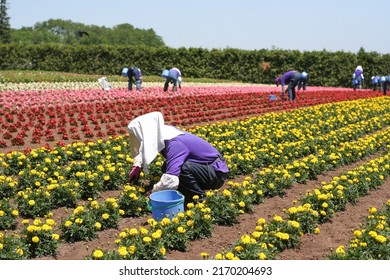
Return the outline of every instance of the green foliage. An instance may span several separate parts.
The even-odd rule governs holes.
[[[47,21],[35,23],[34,27],[23,27],[20,29],[15,29],[11,30],[11,42],[22,44],[38,44],[57,43],[69,45],[116,45],[139,46],[146,46],[161,47],[165,45],[161,37],[156,34],[152,28],[147,30],[135,28],[130,24],[126,23],[115,26],[113,28],[101,27],[93,25],[85,25],[81,23],[75,23],[69,20],[53,19]]]
[[[386,75],[387,67],[390,63],[390,54],[381,54],[374,52],[366,52],[362,49],[356,54],[348,52],[309,51],[301,52],[294,50],[267,50],[263,49],[251,51],[235,49],[215,49],[209,50],[201,48],[181,48],[177,49],[165,47],[118,45],[71,45],[54,43],[34,45],[30,44],[0,44],[0,68],[4,70],[33,70],[37,73],[47,73],[47,71],[54,71],[61,74],[54,75],[52,79],[56,81],[62,81],[70,79],[94,81],[102,75],[107,76],[112,81],[123,79],[120,75],[121,69],[125,66],[134,65],[141,69],[146,81],[161,81],[161,73],[164,68],[178,67],[187,83],[192,79],[232,80],[253,83],[272,84],[275,78],[292,69],[309,72],[309,79],[308,84],[314,86],[328,86],[351,87],[352,74],[358,64],[363,66],[366,79],[363,87],[370,88],[369,77],[373,75]],[[12,77],[4,77],[0,72],[0,82],[15,81],[21,82],[37,81],[17,71]],[[80,76],[70,76],[65,73],[79,73]]]
[[[11,41],[11,30],[9,20],[10,19],[8,15],[7,14],[7,9],[8,9],[6,0],[1,0],[0,5],[0,43],[10,43]]]

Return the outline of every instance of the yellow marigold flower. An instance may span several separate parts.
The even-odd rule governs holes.
[[[119,214],[119,215],[123,216],[125,213],[125,211],[121,209],[120,208],[118,212]]]
[[[166,226],[170,224],[171,222],[172,221],[168,218],[163,218],[160,223],[161,223],[161,225],[165,227]]]
[[[152,240],[150,237],[146,236],[143,238],[143,242],[146,243],[150,243]]]
[[[262,253],[261,253],[258,255],[260,260],[265,260],[267,258],[266,254]]]
[[[277,215],[275,215],[273,219],[274,221],[278,222],[282,222],[283,220],[281,216]]]
[[[180,218],[184,218],[185,216],[186,215],[182,212],[178,212],[180,213],[177,213],[177,217]]]
[[[42,230],[44,231],[48,231],[52,230],[52,227],[46,224],[42,225]]]
[[[92,201],[90,205],[91,205],[92,208],[97,209],[99,208],[99,203],[95,200],[93,201]]]
[[[123,257],[127,255],[128,254],[127,249],[125,246],[120,246],[118,249],[118,251],[119,255]]]
[[[76,224],[82,224],[83,223],[83,219],[79,218],[78,217],[75,221]]]
[[[297,208],[295,207],[290,207],[288,210],[289,214],[294,214],[298,212]]]
[[[336,254],[343,255],[345,254],[344,247],[342,244],[341,246],[339,246],[336,250]]]
[[[18,216],[19,214],[20,213],[16,210],[14,210],[10,213],[14,216]]]
[[[93,252],[93,257],[96,259],[101,259],[104,255],[102,250],[98,249]]]
[[[123,239],[127,237],[127,233],[123,231],[119,233],[119,237]]]
[[[140,233],[140,234],[145,235],[149,233],[149,230],[143,227],[142,227],[139,229]]]
[[[262,232],[256,231],[252,233],[252,237],[256,239],[260,238],[262,234]]]
[[[35,205],[35,201],[33,200],[29,200],[28,202],[29,206],[34,206]]]
[[[71,221],[67,220],[64,225],[66,227],[70,227],[73,223]]]
[[[243,208],[245,207],[245,202],[241,201],[240,200],[239,205],[242,209]]]
[[[179,226],[177,229],[177,232],[182,234],[186,232],[186,231],[183,227]]]
[[[371,237],[375,238],[378,234],[374,231],[370,231],[369,234]]]
[[[102,228],[102,224],[100,222],[96,222],[95,224],[95,228],[98,230],[100,230]]]
[[[387,238],[381,235],[377,235],[375,238],[375,240],[382,244],[386,242],[387,240]]]
[[[223,260],[224,258],[224,256],[220,253],[219,253],[215,255],[215,259],[218,260]]]
[[[381,223],[380,223],[375,227],[379,230],[383,230],[384,229],[384,225]]]
[[[33,238],[32,236],[32,242],[37,243],[40,241],[40,240],[38,236],[34,236]]]
[[[192,227],[194,225],[194,221],[192,220],[188,220],[186,224],[188,227]]]
[[[52,219],[47,219],[46,221],[46,225],[47,224],[51,226],[54,226],[56,224],[54,220]]]
[[[240,252],[244,250],[245,249],[241,246],[236,246],[234,250],[238,252]]]
[[[250,236],[248,235],[243,235],[241,238],[241,242],[244,244],[249,244],[251,240]]]
[[[355,230],[353,233],[353,234],[355,237],[359,237],[362,236],[362,232],[359,230]]]
[[[4,247],[4,246],[1,242],[0,244],[0,249],[1,251]]]
[[[373,214],[377,212],[377,209],[374,207],[370,207],[369,212],[371,214]]]
[[[228,260],[233,260],[235,257],[234,253],[230,252],[229,252],[225,255]]]
[[[21,256],[25,253],[24,252],[23,249],[19,248],[17,248],[16,253]]]
[[[151,236],[152,236],[153,239],[157,239],[161,237],[161,231],[155,231],[157,232],[153,232]]]
[[[188,203],[187,206],[188,209],[190,209],[194,208],[194,203]]]
[[[288,221],[289,225],[290,223],[292,227],[295,228],[299,228],[300,226],[299,222],[295,221]]]
[[[320,232],[320,230],[317,226],[314,230],[314,234],[319,234]]]
[[[52,240],[59,240],[60,236],[57,234],[53,233],[52,236]]]
[[[329,204],[328,206],[328,203],[324,202],[323,204],[322,202],[322,207],[324,208],[328,208]]]
[[[201,255],[203,259],[208,259],[209,258],[209,254],[206,252],[201,252]]]
[[[225,189],[223,191],[223,195],[228,197],[231,196],[231,192],[229,190]]]
[[[134,245],[130,245],[128,248],[128,251],[131,253],[129,254],[134,254],[136,250],[136,247]]]
[[[260,218],[259,220],[258,218],[257,225],[263,225],[267,222],[266,221],[264,218]]]
[[[160,251],[160,254],[165,255],[166,253],[166,249],[163,247],[161,247],[159,251]]]
[[[136,228],[132,228],[131,230],[130,228],[129,234],[132,236],[138,235],[138,230]]]
[[[27,219],[23,219],[22,221],[22,225],[23,224],[25,225],[29,223],[29,220]]]
[[[106,213],[102,214],[103,221],[104,220],[105,220],[109,219],[110,215],[107,213]]]

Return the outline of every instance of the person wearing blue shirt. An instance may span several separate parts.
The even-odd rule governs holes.
[[[373,91],[380,90],[378,91],[382,91],[382,87],[381,78],[380,76],[372,76],[371,79],[372,84],[373,88]]]
[[[285,89],[284,91],[284,87],[287,83],[288,84],[288,88],[287,88],[286,92],[288,92],[288,97],[290,101],[294,101],[296,97],[295,87],[296,87],[298,83],[301,76],[301,73],[297,71],[293,70],[292,70],[285,73],[280,77],[275,78],[275,82],[278,87],[279,83],[282,87],[282,99],[284,99]]]
[[[181,90],[182,79],[180,70],[177,68],[173,68],[169,70],[166,69],[162,71],[162,77],[166,79],[165,83],[164,84],[164,92],[166,92],[167,91],[169,87],[169,83],[173,83],[173,86],[172,91],[175,92],[177,91],[177,84]]]
[[[386,95],[387,95],[387,90],[388,86],[390,83],[390,76],[382,76],[381,79],[382,86],[383,90],[383,94]]]
[[[352,81],[353,85],[353,89],[356,90],[358,86],[361,91],[362,87],[364,79],[363,70],[362,66],[358,65],[353,74]]]
[[[308,72],[307,74],[304,70],[301,74],[301,75],[298,82],[298,90],[299,90],[302,88],[305,92],[307,83],[308,76]]]
[[[122,69],[122,76],[127,77],[128,77],[128,90],[132,92],[133,86],[134,83],[136,85],[136,89],[137,91],[141,91],[142,79],[142,73],[140,69],[136,67],[126,67]]]

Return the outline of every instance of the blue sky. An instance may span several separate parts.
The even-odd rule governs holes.
[[[167,46],[175,48],[184,47],[199,47],[209,49],[237,48],[246,50],[267,49],[273,48],[306,51],[319,50],[356,52],[362,47],[367,51],[375,51],[381,53],[390,53],[390,37],[387,33],[390,16],[390,0],[369,1],[365,0],[329,0],[325,1],[309,0],[267,0],[193,0],[113,0],[109,1],[97,0],[8,0],[8,14],[12,28],[19,28],[52,19],[62,19],[85,24],[110,27],[127,22],[137,28],[154,30],[164,41]]]

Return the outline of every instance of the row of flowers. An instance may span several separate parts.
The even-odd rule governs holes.
[[[379,94],[371,91],[363,92],[354,92],[347,89],[335,91],[317,90],[301,93],[296,102],[270,101],[268,96],[276,88],[270,87],[238,86],[234,87],[217,86],[213,87],[192,87],[184,89],[178,93],[163,94],[157,87],[147,88],[140,94],[121,89],[109,93],[96,90],[29,91],[15,92],[2,92],[2,101],[0,105],[0,147],[26,146],[26,138],[31,139],[31,143],[40,144],[60,141],[71,142],[77,140],[102,138],[109,136],[126,134],[126,126],[130,120],[140,114],[158,110],[163,112],[168,123],[186,126],[193,124],[248,116],[273,111],[308,106],[335,101],[377,96]]]
[[[365,195],[371,190],[373,190],[381,186],[390,174],[390,153],[384,156],[380,157],[365,164],[338,177],[334,177],[331,182],[323,182],[321,186],[317,188],[313,191],[309,191],[303,196],[298,199],[298,205],[294,204],[284,213],[285,217],[275,214],[272,220],[268,222],[263,218],[258,219],[254,231],[250,234],[243,235],[240,239],[235,241],[233,247],[215,255],[213,259],[272,259],[276,258],[277,254],[286,249],[295,247],[299,244],[301,236],[307,233],[321,234],[318,225],[331,220],[335,212],[344,210],[346,203],[354,203],[358,197]],[[372,252],[366,248],[367,243],[360,247],[360,251],[346,255],[342,247],[337,248],[334,258],[347,259],[356,257],[357,253],[363,254],[359,258],[366,256],[376,259],[388,256],[389,239],[385,237],[386,235],[377,228],[368,233],[369,236],[374,237],[375,244]],[[207,259],[211,257],[206,252],[202,255]],[[383,225],[379,228],[385,228],[386,223],[378,222]],[[353,244],[359,241],[354,240]],[[360,233],[355,232],[357,236]]]
[[[390,258],[389,245],[390,241],[390,200],[388,200],[380,210],[374,207],[370,207],[368,210],[369,214],[365,219],[360,228],[353,231],[353,236],[350,241],[348,247],[341,245],[333,252],[329,254],[328,258],[335,260],[389,260]]]

